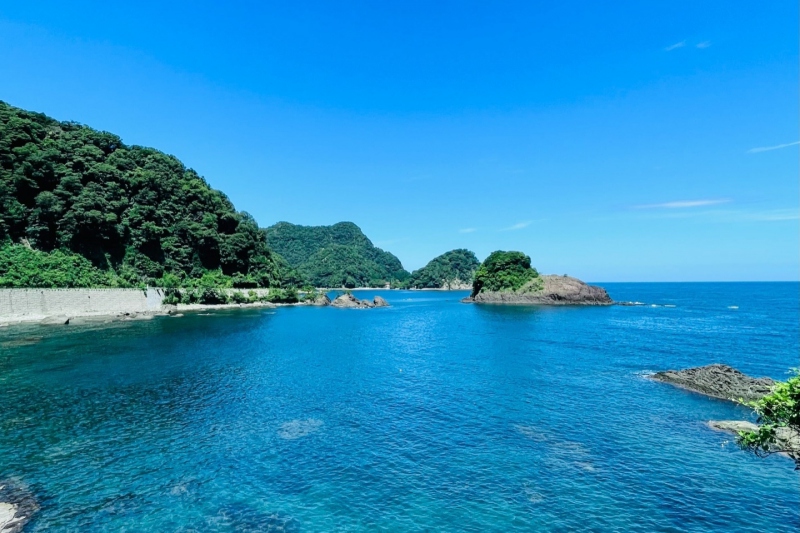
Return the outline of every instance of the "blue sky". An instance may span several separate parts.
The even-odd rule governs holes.
[[[725,280],[796,280],[800,271],[798,159],[798,7],[796,2],[615,2],[613,7],[597,2],[238,2],[115,2],[3,2],[0,15],[0,100],[116,133],[128,143],[153,146],[180,158],[265,226],[281,220],[316,225],[351,219],[378,245],[396,254],[409,270],[445,251],[462,246],[474,250],[481,259],[497,248],[524,250],[542,272],[576,275],[591,281]]]

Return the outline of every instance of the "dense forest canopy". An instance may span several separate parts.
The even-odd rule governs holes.
[[[491,253],[478,269],[474,278],[472,296],[477,295],[481,290],[492,291],[512,291],[517,290],[533,279],[539,277],[539,273],[531,265],[530,257],[521,252],[513,251],[496,251]]]
[[[329,226],[302,226],[282,221],[266,229],[269,246],[279,254],[306,279],[316,287],[356,287],[379,286],[405,280],[409,275],[397,257],[392,254],[374,246],[358,226],[350,222],[342,222]]]
[[[71,122],[62,122],[0,102],[0,286],[75,286],[190,285],[204,278],[222,286],[265,287],[300,283],[288,264],[268,249],[264,232],[249,214],[237,211],[226,196],[210,187],[194,170],[186,168],[177,158],[150,148],[125,145],[118,136]],[[39,268],[45,268],[44,276],[36,274]]]
[[[445,253],[431,260],[426,266],[421,269],[414,271],[406,282],[406,286],[410,288],[446,288],[454,284],[472,284],[474,275],[480,264],[474,253],[465,249],[457,249]]]

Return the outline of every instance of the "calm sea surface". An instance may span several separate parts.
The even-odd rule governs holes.
[[[255,531],[637,531],[794,532],[800,530],[800,476],[785,457],[758,459],[738,450],[728,435],[708,430],[704,420],[750,418],[747,409],[644,379],[643,373],[723,362],[752,375],[785,379],[799,354],[798,283],[666,284],[605,284],[613,299],[643,301],[656,307],[562,308],[493,307],[459,304],[464,293],[380,291],[393,307],[371,310],[300,308],[234,311],[102,326],[0,328],[0,479],[10,478],[35,492],[43,508],[28,531],[244,532]]]

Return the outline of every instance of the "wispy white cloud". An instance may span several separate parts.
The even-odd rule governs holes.
[[[704,200],[676,201],[654,204],[649,204],[634,206],[635,209],[680,209],[702,207],[721,204],[730,202],[732,199],[706,199]]]
[[[709,47],[711,46],[711,42],[709,41],[705,41],[698,43],[696,46],[696,48],[700,49],[704,49]]]
[[[686,45],[686,41],[680,41],[682,42],[678,42],[666,47],[664,50],[668,52],[676,49],[684,47]]]
[[[798,220],[800,219],[800,210],[796,209],[777,209],[768,211],[756,212],[747,214],[748,220],[771,222]]]
[[[511,231],[520,230],[525,228],[529,226],[533,221],[524,221],[515,224],[511,226],[504,228],[498,231]]]
[[[465,234],[468,233],[472,233],[478,230],[475,229],[477,228],[464,228],[459,230],[459,233]]]
[[[752,148],[746,152],[748,153],[757,153],[775,150],[798,145],[800,144],[800,141],[794,141],[796,142],[787,143],[773,146]]]
[[[800,220],[800,207],[788,208],[758,209],[749,208],[739,209],[724,208],[701,209],[654,209],[642,214],[649,219],[700,219],[718,223],[775,223]]]

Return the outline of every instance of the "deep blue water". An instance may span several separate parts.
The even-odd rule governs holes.
[[[746,409],[645,379],[644,372],[722,362],[752,375],[785,378],[799,354],[798,283],[677,284],[605,284],[613,298],[662,305],[658,307],[560,308],[493,307],[459,304],[462,293],[380,291],[393,307],[386,309],[289,308],[235,311],[99,326],[0,328],[0,478],[13,478],[36,493],[43,507],[29,531],[511,531],[671,531],[784,532],[800,530],[800,476],[786,457],[755,458],[737,449],[728,435],[708,430],[703,421],[750,417]],[[21,346],[16,340],[42,336]]]

